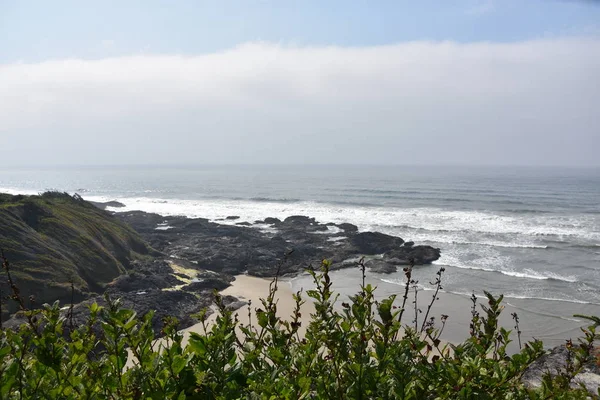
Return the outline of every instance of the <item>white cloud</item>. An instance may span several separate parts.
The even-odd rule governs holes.
[[[161,162],[325,162],[414,163],[598,164],[595,149],[600,148],[598,106],[600,99],[600,40],[593,38],[551,39],[508,44],[436,42],[413,42],[362,48],[285,46],[266,43],[248,43],[220,53],[193,56],[173,55],[143,55],[95,60],[56,60],[33,64],[0,65],[0,134],[9,162],[136,163]]]

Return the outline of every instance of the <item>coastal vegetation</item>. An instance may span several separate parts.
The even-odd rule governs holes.
[[[524,343],[520,351],[510,356],[506,346],[516,336],[520,340],[517,315],[515,332],[499,326],[498,318],[502,310],[502,298],[487,293],[483,304],[474,296],[469,337],[461,344],[443,344],[439,338],[448,315],[436,320],[427,308],[422,320],[403,321],[404,310],[411,305],[412,267],[405,268],[406,286],[402,296],[375,301],[375,288],[363,281],[357,294],[339,305],[329,274],[330,262],[324,261],[318,270],[309,270],[314,280],[314,289],[304,293],[314,301],[315,311],[311,316],[301,315],[302,293],[294,295],[296,308],[288,320],[278,315],[275,297],[279,282],[277,277],[272,280],[269,293],[256,307],[256,318],[241,319],[225,306],[219,294],[215,291],[215,304],[218,315],[213,325],[207,323],[207,310],[196,316],[204,324],[204,333],[193,334],[185,346],[174,319],[164,318],[162,333],[169,345],[157,347],[152,326],[153,312],[138,316],[134,311],[121,307],[119,300],[107,299],[105,306],[90,304],[87,323],[74,325],[69,312],[61,312],[58,302],[30,311],[14,285],[11,297],[28,321],[15,330],[5,328],[0,335],[0,399],[326,399],[584,399],[597,397],[574,379],[592,360],[598,320],[591,318],[592,325],[582,330],[582,339],[565,344],[568,355],[563,369],[545,373],[538,388],[529,387],[522,379],[528,368],[545,352],[540,341]],[[11,283],[11,264],[4,258],[3,267]],[[134,364],[126,368],[129,349],[133,355]],[[308,326],[303,337],[298,331],[302,323]],[[443,270],[439,269],[436,281],[439,287]],[[364,276],[366,266],[359,261]],[[430,302],[436,302],[436,292]]]

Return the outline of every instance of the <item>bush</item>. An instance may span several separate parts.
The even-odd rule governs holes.
[[[306,292],[315,302],[315,314],[301,320],[300,307],[303,301],[300,293],[295,294],[296,308],[289,322],[278,317],[275,296],[279,279],[273,280],[268,294],[257,311],[257,322],[242,325],[215,293],[218,315],[212,327],[206,324],[206,311],[197,316],[205,325],[205,334],[192,334],[189,343],[184,347],[175,320],[165,319],[163,333],[169,345],[161,350],[155,346],[151,312],[138,318],[132,310],[120,308],[119,301],[110,300],[105,308],[92,304],[87,324],[73,327],[68,314],[61,313],[58,303],[39,310],[24,310],[28,322],[15,331],[4,329],[0,337],[0,399],[416,399],[566,399],[589,398],[590,394],[582,388],[570,388],[571,380],[587,359],[595,335],[594,326],[584,330],[586,337],[580,344],[571,346],[572,360],[567,369],[554,376],[547,375],[541,389],[527,389],[520,379],[527,367],[544,352],[540,341],[527,343],[520,352],[511,356],[506,351],[511,332],[498,326],[502,298],[487,294],[487,304],[480,313],[473,306],[470,337],[459,345],[442,345],[439,339],[445,318],[439,328],[427,317],[421,326],[404,324],[402,318],[410,283],[410,268],[406,269],[407,283],[402,307],[394,307],[394,296],[376,302],[373,287],[363,283],[360,291],[338,310],[329,275],[329,263],[324,262],[320,271],[312,272],[316,289]],[[136,361],[132,367],[125,368],[129,348]],[[303,338],[297,333],[301,323],[309,323]]]

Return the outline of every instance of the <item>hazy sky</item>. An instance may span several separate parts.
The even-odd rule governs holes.
[[[523,0],[389,1],[265,1],[18,1],[0,0],[0,148],[3,165],[51,164],[232,163],[297,163],[591,165],[600,166],[600,3],[596,1]]]

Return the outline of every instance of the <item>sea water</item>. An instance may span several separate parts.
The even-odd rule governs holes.
[[[509,167],[349,166],[266,166],[203,166],[67,167],[0,169],[0,192],[31,193],[54,190],[78,193],[89,200],[120,200],[126,207],[114,211],[140,210],[167,215],[181,215],[219,220],[231,215],[239,216],[238,221],[252,222],[269,217],[284,218],[291,215],[308,215],[322,222],[349,222],[357,225],[361,231],[378,231],[440,248],[443,256],[431,266],[418,267],[415,272],[422,299],[433,289],[431,284],[439,267],[444,267],[443,290],[446,299],[456,298],[431,312],[454,311],[447,305],[466,304],[473,292],[480,298],[484,290],[497,294],[504,294],[508,313],[516,311],[521,315],[521,326],[527,336],[558,341],[577,332],[583,321],[572,316],[577,313],[600,315],[600,169]],[[369,279],[376,284],[381,295],[402,293],[405,275],[400,271],[389,275],[370,274]],[[357,288],[359,271],[338,274],[339,290],[349,293]],[[309,279],[301,276],[294,281],[295,287],[308,286]],[[468,310],[456,310],[464,315],[456,320],[470,316]]]

